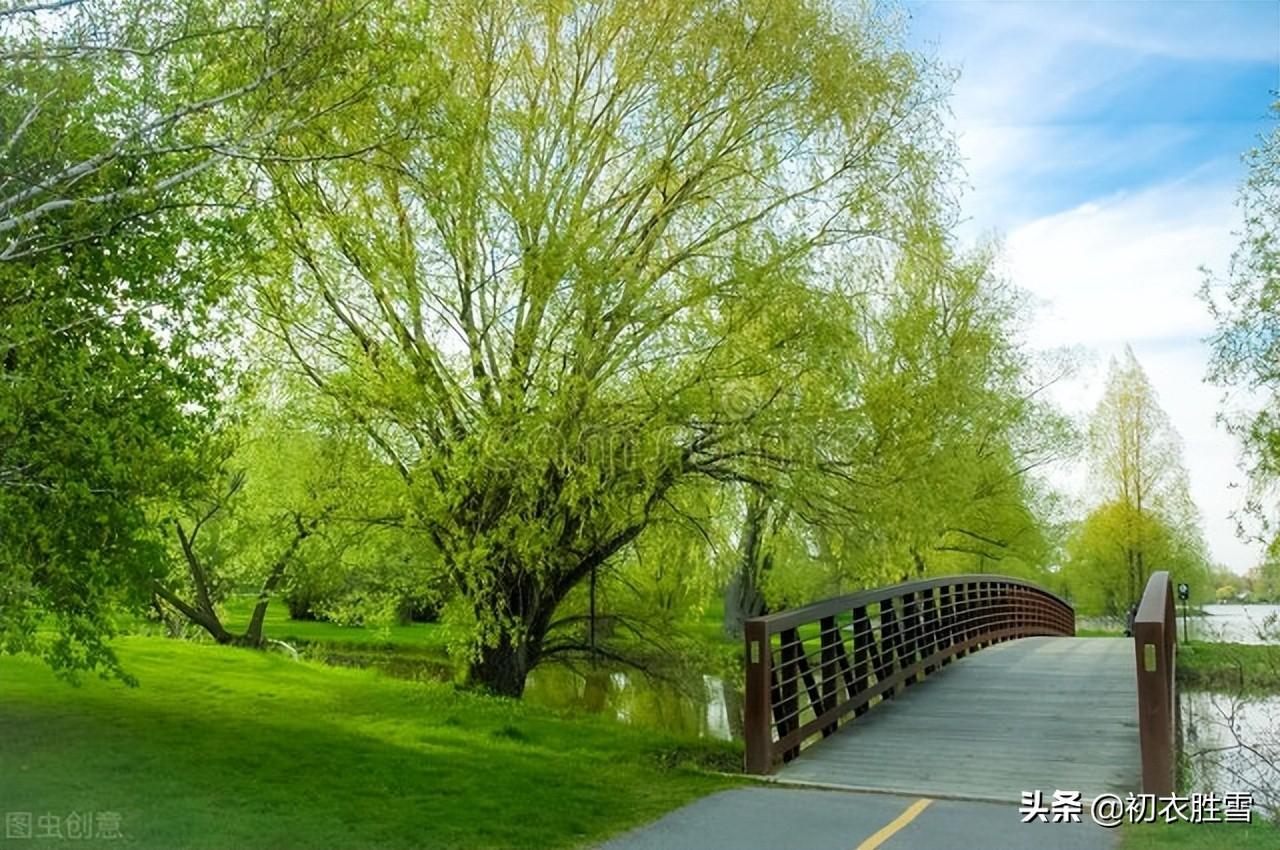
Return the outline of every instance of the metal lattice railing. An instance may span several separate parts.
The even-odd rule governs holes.
[[[746,659],[745,729],[747,773],[768,774],[779,760],[793,759],[808,743],[834,733],[836,729],[960,656],[997,642],[1033,635],[1075,635],[1074,609],[1059,597],[1033,584],[1018,579],[991,575],[963,575],[911,582],[845,596],[749,620],[745,623]]]

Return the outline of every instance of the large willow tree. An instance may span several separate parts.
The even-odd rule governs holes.
[[[403,477],[407,518],[429,536],[474,624],[470,669],[475,680],[503,694],[520,694],[560,601],[671,508],[677,490],[698,480],[766,482],[813,463],[820,412],[809,403],[850,318],[838,288],[818,285],[831,259],[869,239],[897,240],[937,202],[937,90],[922,63],[904,51],[892,26],[869,13],[847,14],[824,2],[553,2],[456,0],[437,4],[406,40],[399,97],[369,112],[367,120],[414,128],[364,161],[274,169],[281,268],[260,282],[262,321],[318,392],[363,428]]]

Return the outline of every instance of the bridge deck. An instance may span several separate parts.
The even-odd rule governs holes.
[[[1132,639],[1035,637],[998,644],[956,661],[813,746],[775,773],[779,781],[915,794],[1018,802],[1023,790],[1080,791],[1086,800],[1106,791],[1123,795],[1141,788],[1134,650]]]

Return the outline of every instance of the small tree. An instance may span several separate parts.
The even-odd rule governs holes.
[[[1147,377],[1130,348],[1126,347],[1122,361],[1112,361],[1104,394],[1091,419],[1089,431],[1091,472],[1104,504],[1113,505],[1111,531],[1124,553],[1122,570],[1125,577],[1123,600],[1132,605],[1140,598],[1151,570],[1164,567],[1153,561],[1149,530],[1157,523],[1180,529],[1179,533],[1201,538],[1198,515],[1189,493],[1187,475],[1181,459],[1181,442]]]

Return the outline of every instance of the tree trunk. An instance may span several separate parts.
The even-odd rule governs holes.
[[[513,620],[520,625],[518,641],[505,628],[496,645],[478,646],[469,667],[469,681],[499,695],[518,698],[522,695],[527,677],[541,659],[544,645],[557,607],[577,585],[586,580],[615,553],[634,539],[644,525],[639,523],[627,527],[600,543],[573,566],[546,580],[540,582],[531,569],[511,568],[494,584],[497,589],[478,597],[471,594],[465,584],[458,588],[461,593],[470,597],[478,620],[484,622]]]
[[[469,679],[495,694],[515,698],[522,696],[528,674],[532,668],[532,660],[528,642],[515,644],[505,634],[497,646],[484,646],[479,649],[479,657],[471,662],[469,670]]]
[[[763,497],[753,497],[748,500],[741,544],[741,561],[725,590],[723,625],[726,634],[736,638],[742,638],[746,619],[766,614],[766,606],[761,587],[761,582],[771,563],[771,556],[761,557],[762,541],[768,508]]]
[[[270,600],[266,598],[260,597],[253,610],[249,624],[241,639],[242,645],[260,648],[264,645],[263,634],[263,627],[265,616]]]

